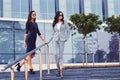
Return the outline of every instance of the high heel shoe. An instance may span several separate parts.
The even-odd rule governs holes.
[[[60,76],[60,71],[58,71],[58,76]]]
[[[30,69],[30,74],[34,74],[36,73],[32,70],[34,69]]]
[[[62,79],[63,77],[62,71],[58,71],[58,74]]]
[[[60,73],[60,77],[63,78],[63,75],[61,71]]]
[[[14,66],[16,67],[17,66],[16,70],[19,72],[21,67],[20,64],[21,63],[19,63]]]

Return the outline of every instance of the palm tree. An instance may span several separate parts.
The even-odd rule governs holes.
[[[71,30],[76,30],[79,32],[77,33],[83,34],[83,47],[82,45],[83,49],[82,48],[83,52],[82,50],[83,54],[83,58],[82,56],[83,59],[82,60],[84,66],[84,59],[85,45],[85,39],[87,35],[88,34],[94,32],[98,31],[96,30],[101,28],[100,27],[99,25],[103,23],[101,22],[103,21],[99,20],[99,16],[98,16],[95,14],[89,13],[91,14],[85,15],[84,13],[82,14],[74,14],[70,16],[70,20],[72,23],[73,24],[69,23],[69,24],[71,28]]]

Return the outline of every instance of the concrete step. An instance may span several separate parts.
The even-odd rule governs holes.
[[[63,76],[65,77],[61,78],[59,77],[57,73],[57,70],[56,69],[52,69],[50,70],[50,74],[47,74],[47,70],[43,70],[43,80],[120,80],[120,67],[107,67],[105,68],[88,68],[72,69],[64,69],[63,72]],[[25,80],[25,75],[24,71],[20,71],[22,72],[15,72],[15,80]],[[11,76],[10,72],[0,72],[0,80],[10,80],[10,74]],[[39,75],[40,77],[39,71],[35,71],[35,74],[33,75],[29,74],[28,76],[28,80],[40,80],[40,79]]]

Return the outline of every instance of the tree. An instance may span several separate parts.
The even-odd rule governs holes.
[[[98,16],[94,14],[91,13],[87,15],[83,14],[77,14],[71,15],[70,20],[75,26],[72,26],[71,29],[77,30],[81,35],[82,33],[85,39],[86,35],[97,30],[98,29],[100,29],[99,25],[103,22],[100,20],[99,21],[99,16]],[[71,25],[70,23],[69,25]]]
[[[114,33],[118,33],[120,37],[120,16],[120,15],[115,17],[113,14],[112,16],[107,18],[106,20],[106,24],[109,26],[103,26],[105,31],[112,34]],[[117,51],[119,51],[117,55],[119,54],[119,63],[120,61],[120,38],[119,39],[119,43],[118,47],[119,45],[119,50]],[[116,47],[115,46],[115,48],[116,48]],[[110,53],[111,53],[111,52],[110,51]],[[115,56],[115,53],[114,54]],[[112,55],[112,57],[113,57],[113,56]]]
[[[107,31],[107,32],[112,34],[112,33],[116,32],[119,33],[120,36],[120,16],[115,17],[114,15],[110,17],[109,16],[106,20],[106,24],[109,26],[103,26],[105,31]]]
[[[69,23],[69,25],[71,29],[72,30],[76,30],[79,32],[77,33],[83,34],[83,47],[82,45],[83,49],[83,56],[85,52],[85,40],[84,39],[86,38],[87,34],[91,33],[92,32],[96,32],[98,28],[99,30],[100,28],[100,26],[99,25],[103,23],[101,22],[103,21],[99,20],[99,16],[98,16],[95,14],[89,13],[91,14],[85,15],[84,13],[82,14],[74,14],[70,16],[70,20],[72,23],[73,24]],[[84,55],[83,57],[83,64],[84,62]]]

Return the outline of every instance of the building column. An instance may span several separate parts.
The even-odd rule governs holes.
[[[79,0],[79,13],[84,13],[84,0]]]
[[[28,0],[29,8],[29,13],[32,9],[32,0]]]
[[[103,21],[105,21],[105,20],[108,16],[108,7],[107,0],[102,0],[102,8],[103,12],[102,10],[103,14]]]
[[[55,0],[55,11],[56,13],[59,9],[59,0]]]

